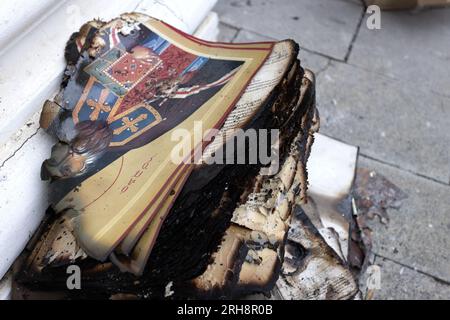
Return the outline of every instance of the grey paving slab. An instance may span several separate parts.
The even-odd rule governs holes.
[[[384,225],[374,220],[369,223],[374,232],[373,249],[375,253],[411,267],[444,280],[450,283],[450,186],[443,185],[401,170],[368,159],[360,156],[358,162],[358,166],[368,168],[386,177],[406,193],[409,197],[402,201],[401,207],[397,210],[389,210],[390,223]]]
[[[299,58],[301,61],[301,65],[305,68],[309,69],[315,73],[319,73],[327,66],[329,59],[302,49],[300,49]],[[233,41],[237,43],[242,42],[248,42],[269,41],[276,40],[268,36],[261,35],[250,31],[244,30],[240,30],[237,36]]]
[[[375,261],[376,264],[381,267],[381,278],[380,289],[375,291],[374,299],[379,300],[423,300],[450,299],[450,285],[437,281],[433,278],[398,264],[389,260],[377,257]]]
[[[236,28],[229,26],[226,25],[222,23],[220,23],[219,26],[219,30],[218,41],[221,42],[232,42],[233,40],[236,36],[239,30]]]
[[[220,0],[214,9],[218,13],[221,20],[227,24],[269,36],[278,39],[293,38],[302,46],[311,50],[339,59],[344,59],[355,32],[363,10],[362,6],[349,1],[338,0],[266,0],[262,1],[240,0]]]
[[[238,43],[241,42],[249,42],[268,41],[275,41],[278,39],[269,36],[250,31],[243,29],[241,29],[234,40],[234,42]]]
[[[400,12],[381,12],[381,30],[369,30],[363,22],[349,59],[350,63],[390,76],[404,79],[418,86],[428,85],[431,90],[450,96],[450,8],[441,8],[416,13]]]
[[[365,0],[341,0],[339,1],[344,1],[359,5],[363,5],[364,1]]]
[[[333,61],[329,67],[317,76],[317,98],[319,111],[321,115],[321,132],[349,143],[361,147],[361,153],[435,179],[448,183],[450,175],[450,153],[449,149],[450,135],[449,125],[450,121],[450,98],[437,95],[430,93],[429,89],[416,82],[396,80],[370,72],[354,66]]]

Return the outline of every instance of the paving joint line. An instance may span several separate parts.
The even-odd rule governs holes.
[[[220,23],[227,27],[231,28],[235,30],[238,30],[238,33],[242,31],[244,31],[255,34],[255,35],[263,37],[273,41],[278,41],[278,40],[270,36],[265,35],[256,31],[251,30],[244,27],[237,27],[222,21],[220,21]],[[312,54],[314,54],[333,61],[344,63],[347,63],[342,59],[334,57],[328,55],[299,45],[300,49]]]
[[[234,42],[237,38],[241,32],[243,30],[240,28],[236,28],[235,31],[236,31],[230,42],[234,43]]]
[[[231,28],[237,30],[241,30],[241,28],[235,26],[223,21],[219,19],[219,24],[221,24],[229,28]]]
[[[347,63],[353,48],[353,46],[356,40],[358,35],[359,35],[362,24],[363,21],[366,14],[366,10],[365,5],[362,9],[361,15],[351,41],[347,50],[347,52],[345,56],[344,61]]]
[[[416,176],[447,187],[450,187],[450,184],[445,182],[446,181],[439,180],[411,170],[403,168],[395,164],[379,159],[373,157],[368,155],[361,152],[360,151],[359,155],[370,160],[398,169],[402,171]]]
[[[409,269],[414,271],[431,278],[437,282],[445,285],[449,285],[450,287],[450,281],[446,280],[434,275],[427,272],[421,270],[415,267],[410,266],[406,264],[391,258],[382,255],[374,252],[374,255],[383,259],[388,260],[397,264],[401,266]]]

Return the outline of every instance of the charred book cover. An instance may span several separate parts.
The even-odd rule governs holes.
[[[291,40],[241,44],[215,43],[197,39],[153,18],[131,12],[109,22],[90,21],[68,40],[65,52],[67,64],[59,93],[44,104],[40,126],[57,140],[42,166],[41,178],[50,181],[49,192],[52,204],[47,211],[46,218],[16,265],[15,294],[17,298],[46,297],[57,299],[80,298],[190,298],[237,298],[253,293],[267,293],[274,287],[284,260],[284,249],[294,207],[305,199],[307,184],[306,162],[319,120],[315,106],[314,75],[300,66],[297,44]],[[67,270],[74,267],[80,270],[82,290],[67,289]]]

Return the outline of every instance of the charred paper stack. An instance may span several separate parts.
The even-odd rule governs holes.
[[[44,105],[40,125],[59,140],[42,167],[42,178],[50,180],[50,194],[52,201],[47,217],[26,250],[16,277],[17,296],[24,297],[23,292],[52,292],[53,298],[162,298],[229,298],[271,290],[277,280],[284,257],[284,248],[293,208],[304,199],[307,185],[306,164],[313,139],[312,133],[318,130],[318,116],[315,106],[314,75],[300,66],[297,43],[290,41],[237,44],[213,43],[194,38],[150,17],[139,14],[126,14],[107,23],[92,20],[71,37],[66,49],[67,67],[59,95]],[[75,264],[80,268],[82,290],[67,290],[67,267]],[[252,156],[263,151],[272,156],[270,164]],[[245,143],[238,147],[238,133],[246,133]],[[261,132],[267,133],[268,144],[262,146]],[[256,132],[259,140],[252,143],[249,132]],[[173,161],[180,150],[184,151],[181,161]],[[244,151],[244,161],[236,161]]]

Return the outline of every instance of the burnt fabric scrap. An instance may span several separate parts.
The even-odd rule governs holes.
[[[253,293],[267,293],[273,289],[285,264],[286,246],[295,247],[302,239],[287,239],[293,215],[299,203],[306,199],[307,179],[306,166],[314,134],[319,129],[319,117],[315,105],[314,74],[300,66],[297,44],[291,40],[245,44],[217,44],[193,38],[160,21],[141,14],[130,13],[108,22],[90,21],[69,39],[65,52],[67,66],[59,93],[44,105],[40,126],[59,140],[42,166],[42,179],[49,180],[52,203],[42,224],[25,251],[16,272],[16,297],[24,298],[39,294],[56,298],[169,298],[237,298]],[[278,165],[248,160],[255,151],[250,143],[245,144],[246,163],[230,163],[221,150],[234,146],[236,139],[228,134],[239,129],[277,129],[279,134],[269,139],[277,147]],[[195,122],[202,122],[201,136],[208,136],[208,129],[215,128],[214,136],[197,148],[195,143],[188,153],[190,158],[200,152],[200,161],[175,164],[168,160],[174,147],[169,137],[177,128],[192,134]],[[67,268],[76,264],[81,270],[82,290],[66,290]],[[347,297],[354,293],[353,289],[338,294]],[[233,157],[238,157],[239,148],[234,148]],[[295,263],[290,252],[289,265]]]

